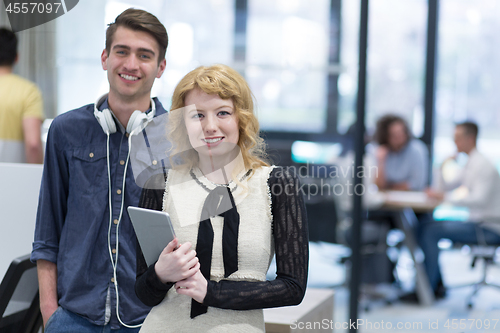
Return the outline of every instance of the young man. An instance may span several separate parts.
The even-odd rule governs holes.
[[[106,47],[101,56],[102,68],[106,70],[110,86],[109,93],[97,102],[63,114],[55,118],[49,130],[33,247],[31,259],[37,262],[40,291],[40,304],[46,333],[57,332],[100,332],[104,329],[109,332],[137,332],[139,328],[128,328],[141,324],[149,310],[135,295],[134,286],[136,274],[136,237],[125,207],[138,205],[141,189],[135,182],[129,159],[129,137],[141,132],[142,126],[155,118],[167,113],[157,99],[151,100],[150,93],[154,80],[161,77],[166,65],[165,56],[168,40],[166,29],[155,16],[142,10],[128,9],[118,16],[114,23],[110,24],[106,33]]]
[[[456,125],[454,139],[458,151],[468,155],[468,161],[458,177],[453,182],[444,184],[443,192],[428,191],[428,195],[454,205],[467,207],[469,211],[469,218],[467,222],[447,221],[433,221],[421,225],[418,238],[421,247],[425,255],[425,266],[431,285],[437,294],[442,283],[442,279],[438,260],[439,254],[438,241],[442,238],[446,238],[456,242],[471,244],[500,244],[500,175],[492,162],[477,150],[476,145],[478,133],[478,126],[471,122],[465,122]]]
[[[25,162],[32,163],[43,163],[43,152],[41,140],[41,128],[43,117],[43,106],[41,93],[35,84],[17,75],[13,74],[13,66],[18,61],[17,46],[17,37],[12,31],[5,28],[0,28],[0,142],[0,162],[21,163]]]

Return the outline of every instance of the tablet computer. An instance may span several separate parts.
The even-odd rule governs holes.
[[[130,206],[127,209],[134,229],[148,267],[153,264],[158,260],[160,254],[167,245],[171,241],[175,238],[175,234],[169,215],[165,212]]]

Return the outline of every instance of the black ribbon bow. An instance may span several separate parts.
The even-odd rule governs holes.
[[[240,219],[232,194],[229,187],[218,186],[210,192],[206,199],[202,209],[201,220],[199,227],[197,239],[196,251],[200,264],[200,269],[203,276],[208,280],[210,280],[211,265],[214,234],[213,228],[210,219],[211,217],[220,216],[224,218],[222,242],[224,269],[224,277],[227,277],[238,270],[238,234]],[[208,307],[199,303],[193,299],[191,307],[191,319],[207,312]]]

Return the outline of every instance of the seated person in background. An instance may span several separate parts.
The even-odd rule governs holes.
[[[425,255],[425,267],[435,293],[439,295],[439,286],[443,284],[438,261],[439,252],[438,241],[442,238],[446,238],[456,242],[471,244],[500,244],[500,176],[494,165],[482,154],[477,150],[476,145],[478,133],[478,126],[471,122],[465,122],[456,125],[454,139],[458,151],[468,154],[468,161],[456,181],[451,184],[443,184],[446,190],[456,189],[445,193],[429,190],[427,192],[429,196],[459,206],[463,206],[469,208],[469,218],[468,222],[446,221],[433,221],[420,225],[418,236],[419,244]]]
[[[308,240],[306,212],[296,176],[286,169],[268,165],[264,159],[264,141],[259,135],[259,126],[253,110],[252,94],[245,80],[235,70],[223,65],[200,67],[187,74],[177,86],[173,94],[168,135],[172,142],[176,165],[168,172],[166,186],[164,175],[158,175],[159,180],[152,178],[141,196],[140,205],[146,208],[166,211],[170,214],[177,237],[166,246],[155,264],[148,267],[139,247],[137,251],[137,269],[136,294],[146,305],[154,306],[144,323],[140,332],[264,332],[263,308],[300,304],[305,292],[308,268]],[[277,279],[266,282],[266,273],[276,251]]]
[[[387,114],[377,121],[374,137],[378,147],[375,148],[375,158],[378,170],[376,171],[374,182],[380,191],[386,190],[415,191],[424,190],[428,181],[428,152],[427,148],[423,142],[413,138],[406,121],[402,117],[392,114]],[[397,228],[398,224],[393,211],[379,210],[370,210],[367,216],[369,220],[389,223],[389,229]],[[429,213],[420,213],[416,215],[419,221],[429,220],[431,217]],[[390,266],[391,276],[396,263],[394,261]]]
[[[424,190],[427,184],[428,176],[428,163],[429,155],[428,150],[424,143],[417,139],[412,138],[410,131],[406,122],[403,118],[395,115],[386,115],[379,119],[376,126],[375,139],[379,146],[376,148],[376,155],[378,171],[375,183],[380,190]]]

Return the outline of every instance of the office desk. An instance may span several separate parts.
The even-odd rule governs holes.
[[[403,231],[405,235],[404,243],[408,248],[414,262],[416,271],[416,291],[420,305],[429,306],[434,302],[434,294],[429,282],[421,257],[416,255],[419,248],[414,234],[414,230],[418,223],[415,213],[432,212],[441,202],[437,200],[428,198],[425,192],[403,191],[386,191],[384,194],[384,203],[380,209],[386,211],[390,211],[393,215],[399,229]]]
[[[309,327],[317,328],[322,327],[313,331],[332,332],[333,326],[334,291],[330,289],[325,289],[307,288],[305,296],[301,304],[296,306],[292,306],[264,309],[265,329],[267,333],[290,333],[309,332],[313,330]]]
[[[384,203],[381,209],[394,210],[401,210],[407,208],[411,208],[413,211],[418,213],[423,212],[432,212],[442,201],[428,198],[425,192],[419,191],[383,191]]]

